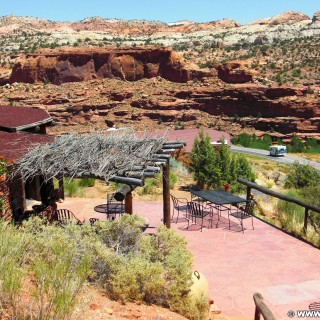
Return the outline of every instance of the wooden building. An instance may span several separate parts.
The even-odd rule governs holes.
[[[8,106],[0,105],[0,158],[7,163],[14,165],[17,160],[27,154],[30,149],[34,145],[52,142],[53,138],[46,135],[46,127],[53,124],[53,120],[46,111],[39,109],[26,107]],[[9,180],[7,175],[6,179],[2,178],[0,181],[0,196],[4,201],[4,206],[0,213],[5,220],[9,220],[13,217],[19,219],[19,215],[26,211],[28,203],[27,199],[33,199],[43,203],[48,192],[48,184],[43,184],[41,176],[37,176],[32,179],[25,181],[19,175]]]

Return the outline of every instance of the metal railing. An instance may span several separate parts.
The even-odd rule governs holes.
[[[256,293],[253,295],[253,299],[255,303],[255,311],[254,320],[260,320],[262,315],[264,320],[276,320],[276,319],[272,312],[269,308],[264,302],[263,297],[260,293]]]
[[[238,178],[237,181],[242,184],[244,184],[247,188],[247,199],[250,199],[251,189],[254,189],[271,196],[285,201],[293,203],[305,208],[304,217],[304,225],[303,230],[305,234],[307,231],[308,224],[309,220],[312,224],[312,221],[309,214],[309,211],[314,211],[312,212],[320,213],[320,208],[317,207],[306,203],[291,197],[278,193],[264,187],[258,185],[252,182],[246,180],[242,178]]]

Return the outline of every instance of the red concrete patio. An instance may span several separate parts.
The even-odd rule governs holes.
[[[228,229],[228,220],[224,218],[220,222],[218,228],[209,229],[205,228],[200,232],[198,228],[193,227],[186,229],[187,224],[182,217],[177,223],[172,223],[172,228],[187,239],[188,245],[194,256],[194,268],[204,274],[207,278],[209,285],[211,297],[222,311],[223,316],[232,319],[253,319],[254,313],[254,303],[252,297],[255,292],[261,293],[277,319],[288,319],[287,312],[308,309],[309,304],[320,300],[320,251],[254,218],[254,230],[251,229],[251,221],[243,221],[246,228],[244,235],[238,225],[238,220],[235,219],[231,226],[231,230]],[[91,216],[105,220],[105,215],[94,211],[94,206],[104,203],[103,199],[68,198],[58,207],[70,209],[78,218],[88,220]],[[150,226],[156,226],[162,223],[162,202],[133,201],[134,212],[149,219]]]

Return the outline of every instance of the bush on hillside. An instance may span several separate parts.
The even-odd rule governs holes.
[[[93,226],[85,224],[80,227],[75,224],[66,225],[62,228],[55,225],[48,225],[46,221],[38,218],[31,219],[23,224],[21,228],[17,229],[0,222],[0,279],[2,281],[0,302],[18,306],[14,309],[20,311],[19,305],[22,295],[20,288],[27,274],[32,277],[33,288],[30,298],[36,308],[30,311],[29,317],[40,319],[59,319],[70,318],[78,302],[79,294],[83,288],[85,281],[89,280],[97,285],[102,286],[111,298],[123,301],[143,301],[165,306],[186,316],[190,319],[203,319],[208,309],[208,297],[192,298],[188,295],[192,282],[192,257],[186,246],[186,241],[173,230],[169,230],[164,226],[160,226],[154,236],[146,237],[141,230],[144,220],[135,215],[123,215],[123,217],[114,221],[98,222]]]
[[[296,161],[291,167],[286,180],[285,185],[286,188],[296,188],[300,189],[306,187],[316,186],[320,184],[320,175],[317,170],[312,167],[309,165],[303,165]]]

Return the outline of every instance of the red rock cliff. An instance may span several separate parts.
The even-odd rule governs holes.
[[[159,76],[174,82],[185,82],[194,78],[201,79],[210,74],[194,67],[190,67],[180,55],[170,49],[153,47],[151,48],[97,49],[90,49],[44,50],[36,54],[23,57],[17,62],[12,71],[10,78],[10,82],[22,82],[31,83],[47,81],[56,84],[61,84],[67,82],[76,82],[90,80],[97,78],[119,78],[123,80],[132,81]]]

